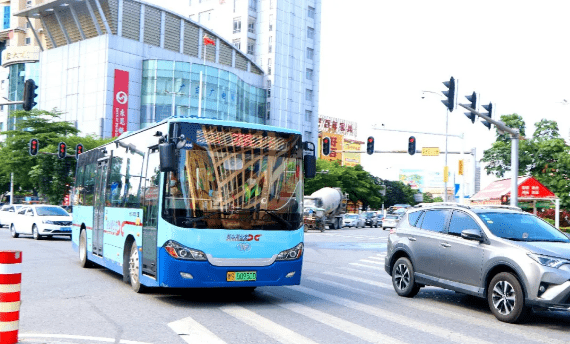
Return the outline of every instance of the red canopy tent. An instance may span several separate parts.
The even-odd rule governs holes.
[[[559,198],[535,178],[531,176],[518,177],[518,198],[519,202],[531,202],[533,205],[533,212],[535,215],[537,211],[536,206],[536,201],[550,201],[555,203],[556,210],[555,213],[555,222],[557,229],[559,226]],[[474,195],[470,200],[472,205],[501,205],[504,197],[510,198],[511,184],[511,179],[501,179],[490,184],[485,188]]]

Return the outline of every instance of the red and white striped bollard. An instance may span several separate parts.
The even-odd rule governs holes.
[[[0,251],[0,343],[5,344],[13,344],[18,342],[19,317],[20,303],[21,277],[21,268],[22,256],[21,251]]]

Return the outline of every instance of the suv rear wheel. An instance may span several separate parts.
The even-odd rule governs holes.
[[[516,323],[525,321],[530,311],[529,307],[525,306],[524,301],[524,295],[523,290],[519,281],[512,273],[504,272],[498,274],[492,279],[487,292],[487,297],[489,306],[492,312],[498,320],[509,323]]]
[[[414,272],[413,266],[408,258],[402,257],[397,260],[393,267],[392,272],[392,280],[393,286],[398,295],[405,297],[412,297],[416,295],[420,290],[420,286],[415,283]]]

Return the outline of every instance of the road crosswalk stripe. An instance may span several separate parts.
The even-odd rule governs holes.
[[[275,304],[280,307],[284,308],[301,315],[344,332],[371,343],[388,344],[402,344],[406,343],[397,339],[348,321],[329,314],[312,308],[295,302],[276,302]],[[282,297],[268,292],[260,292],[260,293],[273,296],[274,297]]]
[[[243,307],[232,304],[233,305],[222,306],[220,309],[227,314],[239,320],[270,337],[275,341],[286,344],[293,343],[298,343],[317,344],[317,343],[283,326],[278,324]]]
[[[226,344],[226,342],[221,339],[191,317],[189,317],[173,322],[172,322],[167,325],[185,341],[188,343],[215,344]]]
[[[388,284],[380,282],[370,280],[352,276],[344,274],[332,272],[323,272],[323,274],[338,277],[355,281],[379,287],[386,288],[393,288],[391,284]]]
[[[384,261],[384,258],[383,257],[371,256],[366,259],[371,259]]]
[[[411,300],[405,306],[424,312],[436,314],[440,316],[462,321],[479,328],[489,328],[504,333],[508,333],[514,336],[524,337],[525,339],[548,344],[567,344],[567,341],[563,341],[553,338],[547,337],[543,334],[528,331],[519,327],[513,327],[510,325],[498,322],[493,319],[483,319],[480,317],[473,316],[464,312],[455,312],[447,308],[462,308],[462,306],[447,304],[442,304],[447,307],[445,309],[437,307],[442,302],[423,299],[424,300]],[[351,286],[345,284],[316,277],[308,277],[304,279],[319,283],[336,287],[358,293],[370,297],[381,299],[389,298],[403,300],[396,294],[390,295],[382,294],[372,291],[366,290]]]
[[[376,270],[384,271],[384,268],[376,266],[372,266],[358,263],[348,263],[351,265],[364,267]]]
[[[384,262],[380,261],[374,261],[363,259],[361,259],[360,262],[370,263],[375,264],[384,265]]]
[[[432,324],[425,323],[396,313],[391,312],[385,309],[381,309],[365,304],[348,299],[325,293],[309,288],[301,286],[296,286],[295,290],[303,293],[309,295],[322,299],[362,312],[393,322],[397,323],[402,326],[410,327],[412,328],[452,342],[480,344],[485,343],[492,344],[490,342],[458,332]]]

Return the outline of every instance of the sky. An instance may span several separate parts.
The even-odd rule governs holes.
[[[568,137],[570,126],[570,1],[486,1],[440,0],[418,1],[322,0],[322,15],[319,114],[358,121],[358,139],[364,141],[369,136],[375,136],[375,150],[407,150],[408,136],[415,135],[418,147],[438,147],[444,152],[445,138],[441,136],[389,132],[371,129],[376,125],[391,129],[441,133],[445,133],[446,109],[441,102],[442,96],[421,91],[441,92],[447,89],[442,83],[453,77],[458,80],[458,102],[468,104],[466,97],[475,91],[480,94],[481,104],[495,103],[498,115],[517,113],[525,119],[528,137],[534,130],[534,124],[543,118],[558,121],[562,135]],[[405,154],[362,154],[362,166],[376,176],[393,180],[398,178],[399,169],[421,168],[443,170],[444,157],[424,157]],[[465,133],[465,149],[477,148],[478,160],[495,140],[495,129],[489,130],[479,122],[472,124],[461,107],[448,115],[448,133],[453,134]],[[453,137],[448,140],[448,151],[461,149],[461,140]],[[458,155],[448,154],[448,163],[451,171],[457,170]],[[492,181],[482,173],[482,187]]]

